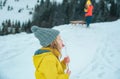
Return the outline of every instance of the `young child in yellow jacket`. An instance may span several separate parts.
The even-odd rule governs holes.
[[[42,48],[38,49],[35,53],[33,57],[33,61],[36,69],[35,71],[35,75],[36,79],[69,79],[69,78],[71,71],[68,69],[65,73],[64,70],[66,69],[66,65],[70,62],[70,60],[68,56],[66,57],[61,61],[60,62],[59,58],[61,55],[61,51],[64,46],[64,45],[61,38],[59,34],[60,32],[58,30],[45,28],[41,28],[37,26],[33,26],[31,29],[35,36],[40,42],[40,43],[42,46]]]

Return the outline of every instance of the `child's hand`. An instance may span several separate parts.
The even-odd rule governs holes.
[[[70,75],[71,73],[72,72],[68,69],[67,68],[66,74]]]
[[[64,58],[64,63],[67,64],[71,61],[70,60],[69,56],[68,56]]]

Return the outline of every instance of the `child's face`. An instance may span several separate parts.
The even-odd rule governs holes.
[[[86,4],[85,6],[87,9],[89,5]]]
[[[58,35],[56,40],[57,40],[59,47],[60,51],[64,46],[63,41],[60,36],[61,35]]]

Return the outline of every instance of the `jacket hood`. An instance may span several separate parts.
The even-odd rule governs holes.
[[[44,48],[42,48],[37,50],[34,55],[33,57],[33,61],[36,69],[37,68],[38,68],[45,56],[52,54],[54,54],[52,52],[54,51],[57,56],[61,55],[60,54],[56,49],[52,49],[48,47]]]

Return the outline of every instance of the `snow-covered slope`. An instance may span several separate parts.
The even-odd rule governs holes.
[[[71,61],[69,65],[70,69],[72,72],[70,78],[71,79],[120,79],[120,75],[119,77],[120,71],[120,34],[120,30],[119,23],[120,25],[120,20],[117,20],[119,21],[104,23],[99,23],[91,24],[91,27],[89,28],[85,28],[85,26],[77,25],[76,26],[72,25],[63,25],[55,27],[53,28],[56,29],[57,29],[61,31],[61,35],[64,42],[66,46],[65,47],[63,50],[63,57],[67,55],[69,55],[71,59]],[[32,57],[35,51],[41,47],[39,44],[39,41],[35,38],[33,34],[19,33],[21,34],[10,35],[4,36],[0,36],[0,79],[35,79],[34,74],[35,69],[34,68],[32,60]]]
[[[2,22],[10,19],[12,21],[16,21],[16,20],[21,22],[25,22],[29,20],[30,19],[31,21],[32,17],[32,14],[28,14],[31,12],[33,13],[34,12],[34,8],[36,4],[39,4],[41,0],[4,0],[0,0],[0,2],[2,2],[0,5],[2,5],[2,10],[0,7],[0,26]],[[57,1],[59,3],[63,2],[61,1],[63,0],[49,0],[52,2],[53,1]],[[3,4],[5,1],[6,1],[6,3],[4,7]],[[8,12],[8,8],[9,6],[9,10]]]
[[[34,11],[34,7],[36,3],[37,5],[37,0],[17,0],[19,1],[11,0],[7,0],[6,1],[5,7],[4,5],[2,9],[0,9],[0,18],[1,16],[0,21],[0,25],[3,21],[8,20],[9,20],[9,19],[13,21],[17,21],[15,20],[23,22],[27,21],[32,18],[32,15],[29,14],[29,12],[33,12]],[[8,6],[10,6],[9,11],[8,10]],[[5,0],[1,0],[4,2]],[[14,9],[11,9],[12,8]]]

